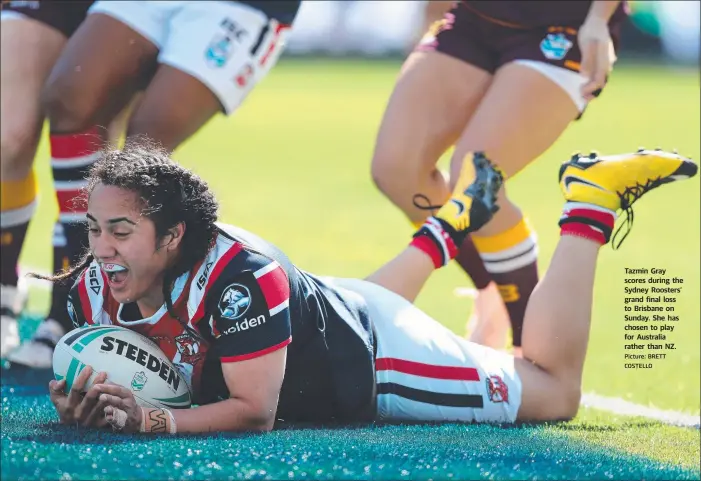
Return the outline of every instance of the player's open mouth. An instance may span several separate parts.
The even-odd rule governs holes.
[[[101,266],[102,270],[107,274],[109,284],[111,288],[119,287],[123,284],[126,279],[128,275],[129,270],[125,267],[121,265],[112,263],[102,263]]]

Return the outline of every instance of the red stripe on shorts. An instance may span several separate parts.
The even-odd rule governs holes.
[[[393,358],[378,358],[376,361],[376,370],[379,371],[389,370],[429,378],[451,380],[476,381],[480,380],[479,374],[477,368],[450,366],[444,366],[427,364],[411,361]]]
[[[269,57],[274,51],[278,43],[279,38],[281,32],[292,27],[290,25],[282,24],[277,24],[273,33],[271,41],[267,49],[263,55],[259,63],[261,67],[265,66]]]

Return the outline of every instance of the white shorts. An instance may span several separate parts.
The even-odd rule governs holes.
[[[285,40],[290,28],[270,18],[262,12],[248,5],[227,1],[117,1],[101,0],[94,3],[88,13],[99,13],[111,16],[128,26],[152,42],[159,50],[158,63],[169,65],[194,77],[205,85],[217,96],[226,114],[231,114],[239,107],[247,95],[275,64],[284,47]]]
[[[377,355],[376,360],[378,420],[436,422],[515,422],[520,405],[522,389],[521,381],[515,369],[513,356],[468,341],[458,336],[403,298],[376,284],[357,279],[324,278],[330,283],[360,294],[366,300],[377,337]]]

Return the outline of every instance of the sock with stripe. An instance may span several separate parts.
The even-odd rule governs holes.
[[[60,271],[79,261],[88,245],[85,214],[88,210],[81,197],[81,190],[86,184],[86,176],[99,155],[99,151],[104,145],[103,135],[97,127],[78,133],[52,133],[50,137],[51,145],[51,164],[59,210],[59,219],[55,225],[53,238],[54,254],[54,271]],[[66,299],[73,281],[68,281],[53,285],[50,313],[48,317],[57,320],[66,331],[72,329],[72,323],[66,311]]]
[[[566,202],[562,215],[559,221],[562,236],[568,235],[575,236],[591,240],[601,245],[603,245],[609,242],[616,219],[616,215],[615,211],[591,204],[575,202]]]
[[[414,235],[410,245],[422,251],[430,257],[436,269],[446,265],[458,254],[458,248],[467,236],[468,232],[458,232],[446,222],[433,216],[428,218]]]
[[[471,236],[467,236],[460,246],[456,255],[455,260],[471,279],[475,288],[480,290],[486,288],[492,280],[492,279],[483,262],[472,240]],[[413,222],[412,224],[417,231],[423,226],[423,222]]]
[[[23,179],[15,181],[2,181],[0,187],[0,243],[1,247],[0,270],[0,284],[7,286],[17,286],[18,281],[17,266],[29,223],[36,209],[37,203],[37,184],[34,170],[28,176]]]
[[[496,283],[509,314],[512,330],[512,342],[514,347],[520,347],[525,313],[529,298],[539,280],[537,262],[538,249],[536,236],[524,218],[518,224],[497,235],[486,237],[473,235],[473,240],[487,270]]]

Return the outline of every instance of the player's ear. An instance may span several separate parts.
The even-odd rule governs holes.
[[[164,247],[169,251],[173,251],[177,249],[184,235],[186,229],[184,223],[180,222],[174,226],[169,229],[165,237],[164,242]]]

